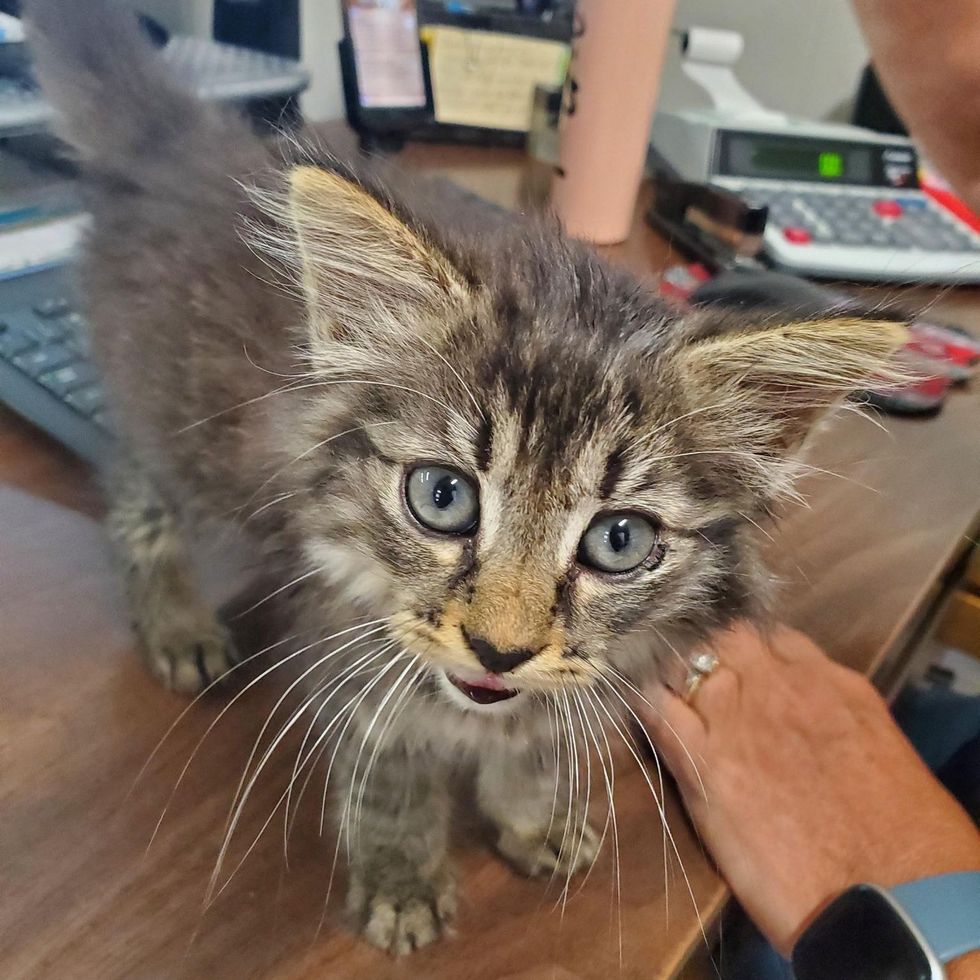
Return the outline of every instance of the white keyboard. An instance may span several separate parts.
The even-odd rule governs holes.
[[[191,37],[173,36],[161,50],[162,57],[171,67],[176,78],[203,98],[218,101],[236,101],[297,94],[305,89],[309,82],[309,72],[295,61],[243,48]],[[43,129],[52,121],[53,111],[36,86],[24,80],[0,76],[0,136],[15,136]]]

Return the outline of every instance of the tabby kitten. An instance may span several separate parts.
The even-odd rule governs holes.
[[[463,766],[475,769],[479,806],[497,830],[498,851],[524,873],[570,873],[592,862],[599,843],[575,790],[566,732],[600,750],[603,729],[620,727],[624,693],[732,617],[763,615],[768,587],[752,526],[792,484],[799,447],[817,418],[878,369],[900,340],[895,327],[856,319],[747,325],[677,316],[631,279],[546,223],[461,216],[444,195],[360,162],[346,166],[315,150],[282,152],[259,140],[233,112],[200,103],[170,78],[132,20],[105,0],[33,0],[27,5],[40,80],[59,114],[60,132],[77,151],[93,221],[80,271],[93,328],[92,349],[103,371],[123,449],[109,529],[121,559],[148,668],[174,690],[197,692],[234,663],[227,632],[195,588],[187,557],[186,537],[231,517],[263,572],[290,601],[298,636],[326,638],[277,648],[283,660],[311,649],[317,658],[302,678],[308,698],[285,726],[308,730],[302,770],[329,758],[338,822],[350,846],[349,904],[369,942],[398,954],[433,941],[452,920],[455,892],[447,852],[450,772]]]

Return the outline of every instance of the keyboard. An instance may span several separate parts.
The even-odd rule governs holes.
[[[87,321],[77,308],[66,271],[62,268],[39,273],[0,283],[0,400],[87,460],[97,465],[107,461],[113,441],[99,379],[87,356]]]
[[[779,269],[799,274],[845,279],[980,282],[980,235],[919,189],[896,190],[811,183],[720,178],[714,182],[739,194],[751,204],[769,206],[769,216],[764,237],[764,249],[769,262]]]

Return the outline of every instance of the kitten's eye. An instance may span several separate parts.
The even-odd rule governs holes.
[[[475,528],[479,517],[479,501],[477,489],[469,479],[456,471],[438,466],[421,466],[408,473],[406,484],[406,498],[410,509],[419,522],[430,529],[447,534],[467,534]]]
[[[657,540],[656,528],[647,518],[635,513],[602,514],[595,519],[581,539],[577,559],[584,564],[605,572],[620,573],[629,571],[640,565],[651,553]]]

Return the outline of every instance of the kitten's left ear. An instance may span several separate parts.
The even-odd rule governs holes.
[[[682,385],[703,421],[710,422],[728,446],[772,461],[793,455],[820,416],[854,390],[865,387],[876,378],[898,378],[900,373],[888,361],[907,338],[907,328],[898,322],[845,318],[763,326],[722,333],[689,343],[678,352]]]
[[[310,166],[298,166],[289,173],[288,213],[295,232],[314,340],[340,339],[375,343],[394,333],[417,332],[424,323],[437,324],[438,315],[465,297],[466,286],[461,276],[444,255],[427,243],[361,187],[329,171]]]

